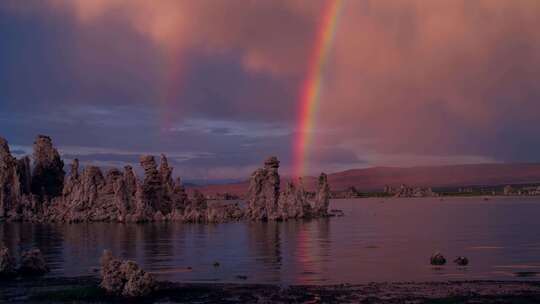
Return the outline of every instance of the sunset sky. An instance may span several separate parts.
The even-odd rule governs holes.
[[[166,153],[177,174],[188,180],[243,179],[269,155],[277,155],[281,161],[283,174],[293,174],[298,144],[304,147],[305,174],[375,166],[404,166],[491,162],[540,162],[540,1],[536,0],[226,0],[49,0],[39,1],[1,0],[0,5],[0,136],[7,138],[16,156],[29,153],[36,134],[51,135],[67,161],[77,156],[82,162],[105,166],[136,164],[141,153]],[[306,99],[306,86],[317,83],[317,104],[307,122],[302,122],[302,104]]]

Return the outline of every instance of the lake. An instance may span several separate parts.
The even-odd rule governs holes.
[[[498,198],[486,201],[481,198],[364,199],[332,201],[331,208],[343,209],[345,216],[319,220],[259,223],[245,222],[206,225],[173,223],[139,224],[94,223],[90,224],[50,224],[6,223],[0,224],[0,243],[7,246],[17,255],[24,249],[36,246],[42,250],[52,270],[49,277],[95,275],[103,249],[111,249],[114,255],[134,260],[161,280],[200,282],[238,282],[292,284],[325,284],[397,281],[482,280],[538,280],[540,269],[540,198]],[[450,263],[440,268],[429,265],[429,258],[434,251],[441,251]],[[459,267],[452,263],[453,258],[462,255],[468,257],[471,263],[466,267]],[[246,280],[236,276],[248,276]]]

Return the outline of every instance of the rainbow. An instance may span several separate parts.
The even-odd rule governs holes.
[[[305,170],[307,165],[308,154],[313,135],[313,130],[316,120],[320,102],[322,82],[326,63],[332,46],[339,17],[342,6],[343,0],[326,0],[323,10],[322,19],[316,34],[315,47],[310,59],[308,67],[307,76],[304,81],[301,88],[298,115],[298,120],[297,134],[294,140],[294,153],[293,158],[294,170],[293,175],[297,177],[301,177],[305,174]]]

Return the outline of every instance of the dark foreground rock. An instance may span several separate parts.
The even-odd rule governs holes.
[[[241,284],[189,284],[165,282],[158,283],[156,290],[150,297],[140,298],[130,301],[134,303],[540,303],[540,282],[510,282],[488,281],[466,282],[397,283],[375,283],[356,285],[304,286],[292,286]],[[131,302],[125,298],[112,296],[99,287],[99,279],[91,277],[80,277],[78,278],[50,278],[38,280],[26,280],[10,281],[0,285],[0,303],[122,303]]]
[[[39,249],[34,248],[27,251],[24,251],[21,256],[21,264],[19,269],[19,273],[24,276],[39,276],[48,273],[50,270],[46,263],[43,255]]]
[[[109,295],[120,296],[129,298],[144,297],[149,295],[154,291],[156,284],[153,277],[140,268],[137,263],[128,260],[122,261],[114,257],[109,250],[105,250],[101,258],[101,281],[100,285]]]
[[[11,256],[7,248],[5,247],[0,247],[0,279],[7,279],[12,278],[17,275],[16,274],[16,263],[15,259]]]
[[[145,176],[138,178],[131,167],[127,166],[122,170],[113,168],[104,173],[99,167],[88,165],[83,168],[81,174],[79,160],[73,159],[68,176],[64,171],[64,163],[51,138],[40,134],[36,139],[31,164],[29,156],[18,159],[12,156],[7,141],[0,137],[0,221],[63,222],[98,222],[102,221],[129,222],[177,221],[203,223],[213,223],[243,220],[274,220],[305,219],[332,216],[328,211],[330,190],[325,173],[321,174],[316,194],[312,197],[305,191],[301,181],[287,184],[283,192],[280,187],[279,160],[275,157],[271,157],[266,160],[263,167],[255,171],[250,178],[250,189],[245,208],[238,204],[208,204],[206,196],[196,192],[189,198],[179,179],[173,180],[173,168],[169,166],[166,155],[161,155],[159,165],[153,155],[144,155],[140,157],[140,164]]]

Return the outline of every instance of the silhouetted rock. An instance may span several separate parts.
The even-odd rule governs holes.
[[[467,266],[469,264],[469,260],[465,257],[464,256],[460,256],[458,257],[454,260],[454,264],[455,263],[460,266]]]
[[[102,280],[100,286],[109,293],[117,296],[132,297],[148,296],[155,288],[156,284],[152,276],[141,269],[138,264],[132,261],[122,261],[114,257],[109,250],[105,250],[100,260],[101,266],[101,278]]]
[[[430,261],[431,265],[436,265],[441,266],[439,265],[444,265],[446,264],[446,260],[444,256],[441,253],[437,252],[431,256]]]
[[[36,194],[42,199],[51,199],[60,196],[62,193],[65,173],[63,169],[64,165],[57,150],[53,146],[51,138],[43,135],[39,135],[34,144],[34,151],[33,155],[34,163],[34,168],[32,176],[32,193]]]
[[[17,173],[17,161],[11,154],[7,141],[0,137],[0,218],[6,218],[10,216],[12,212],[15,212],[22,199],[21,194],[21,190],[20,179]]]
[[[0,279],[7,278],[11,278],[15,276],[16,276],[16,264],[15,260],[10,254],[7,248],[5,247],[0,247]]]
[[[26,156],[18,160],[17,161],[17,173],[19,177],[19,181],[21,189],[21,193],[24,195],[29,195],[31,192],[31,171],[30,158],[27,156]]]
[[[49,269],[42,254],[40,250],[34,247],[33,249],[23,252],[21,256],[21,264],[18,272],[22,275],[34,276],[41,275],[48,273]]]

